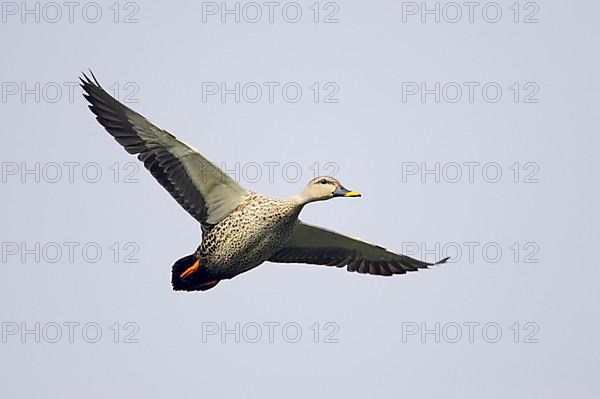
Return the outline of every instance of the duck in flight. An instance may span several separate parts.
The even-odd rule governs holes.
[[[80,81],[90,108],[98,121],[128,153],[135,154],[156,179],[186,211],[201,224],[202,242],[195,252],[176,261],[172,268],[172,287],[178,291],[203,291],[215,287],[221,280],[229,279],[254,268],[266,261],[282,263],[304,263],[339,267],[346,267],[348,271],[374,275],[389,276],[418,270],[433,265],[369,243],[300,221],[298,217],[304,206],[310,203],[338,197],[361,197],[358,192],[348,190],[336,179],[326,176],[312,179],[300,194],[287,198],[275,198],[246,190],[193,148],[124,105],[106,92],[91,72],[91,78],[84,74]],[[447,257],[434,264],[446,263]]]

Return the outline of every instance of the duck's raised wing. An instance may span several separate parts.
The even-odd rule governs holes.
[[[81,79],[81,86],[85,92],[84,97],[89,101],[91,110],[97,117],[98,122],[131,154],[138,154],[138,158],[159,182],[183,208],[201,223],[210,225],[218,223],[236,208],[248,192],[190,146],[179,140],[175,136],[151,123],[141,115],[122,104],[103,89],[92,74],[93,81],[84,74]]]
[[[298,226],[285,247],[272,256],[268,261],[284,263],[303,263],[342,267],[347,266],[348,271],[378,275],[390,276],[394,274],[400,274],[437,264],[446,263],[447,258],[433,264],[417,260],[410,257],[392,252],[384,248],[322,228],[298,222]]]

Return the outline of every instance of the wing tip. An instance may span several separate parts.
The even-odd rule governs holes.
[[[451,258],[449,257],[449,256],[442,259],[441,260],[434,263],[432,264],[435,265],[443,264],[447,263],[447,261]]]
[[[80,85],[84,90],[86,93],[91,94],[90,88],[91,89],[102,89],[102,87],[95,76],[91,69],[87,70],[91,76],[91,79],[85,72],[81,72],[81,76],[79,77]]]

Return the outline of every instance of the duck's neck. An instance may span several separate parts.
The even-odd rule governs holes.
[[[304,207],[307,203],[312,202],[310,199],[303,195],[303,193],[301,193],[292,197],[291,196],[291,200],[296,203],[300,208]]]
[[[300,193],[296,196],[292,197],[294,201],[298,203],[298,205],[302,207],[307,204],[311,202],[318,201],[318,199],[315,199],[311,192],[309,190],[305,189]]]

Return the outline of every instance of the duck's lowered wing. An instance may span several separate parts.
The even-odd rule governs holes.
[[[93,81],[84,74],[81,80],[81,86],[85,92],[84,97],[89,101],[91,110],[97,117],[98,122],[131,154],[138,154],[138,158],[159,182],[183,208],[201,223],[210,225],[218,223],[236,208],[248,192],[190,146],[179,140],[175,136],[153,124],[141,115],[122,104],[103,89],[92,74]]]
[[[273,262],[288,263],[303,263],[342,267],[347,266],[348,271],[378,275],[390,276],[394,274],[402,274],[437,264],[445,263],[448,258],[432,264],[403,255],[395,253],[381,247],[325,229],[300,222],[286,246],[269,259]]]

